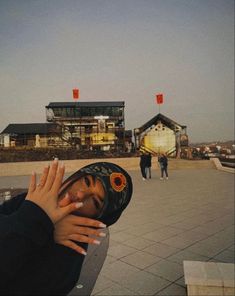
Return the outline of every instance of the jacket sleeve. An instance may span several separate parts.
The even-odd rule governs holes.
[[[25,264],[29,261],[33,254],[37,253],[41,248],[46,246],[49,242],[53,240],[53,233],[54,227],[52,222],[45,212],[38,206],[32,202],[24,199],[20,206],[16,203],[12,204],[8,203],[7,206],[1,206],[0,219],[0,271],[1,287],[7,286],[18,275],[20,270],[23,270]],[[14,212],[13,208],[16,209]]]
[[[8,215],[16,211],[20,206],[24,200],[27,194],[27,192],[20,194],[3,203],[4,204],[0,205],[0,214]]]
[[[14,286],[10,294],[16,294],[23,295],[21,294],[34,295],[67,295],[73,288],[76,284],[80,275],[81,270],[84,259],[83,255],[79,254],[71,249],[61,245],[53,243],[48,247],[43,249],[32,257],[30,261],[27,263],[22,271],[20,278],[14,281]],[[87,244],[82,244],[83,248],[87,249]]]

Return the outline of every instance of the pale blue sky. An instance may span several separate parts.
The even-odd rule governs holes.
[[[159,109],[155,102],[155,93],[164,93],[164,103],[161,107],[161,113],[188,127],[188,132],[191,142],[234,139],[234,0],[228,0],[20,0],[0,0],[0,100],[1,104],[0,119],[0,132],[10,123],[46,122],[45,107],[49,102],[64,101],[72,101],[72,88],[76,87],[80,89],[80,101],[125,101],[126,130],[140,126],[158,113]]]

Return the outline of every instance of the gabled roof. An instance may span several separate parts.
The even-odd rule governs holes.
[[[139,128],[140,133],[151,127],[152,125],[156,125],[160,120],[161,122],[161,123],[173,130],[175,130],[177,128],[181,128],[183,129],[187,127],[185,125],[181,125],[178,123],[167,117],[160,113],[159,113],[147,122],[140,127]]]
[[[3,134],[47,134],[54,131],[56,127],[56,125],[52,123],[27,123],[25,124],[10,124],[0,133]]]
[[[47,106],[46,107],[47,109],[51,108],[55,108],[76,107],[124,107],[125,103],[124,101],[105,101],[87,102],[81,102],[77,101],[79,102],[52,102]]]

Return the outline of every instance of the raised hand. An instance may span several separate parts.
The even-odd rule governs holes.
[[[62,219],[55,224],[54,237],[55,242],[70,248],[81,254],[86,255],[85,251],[82,247],[77,245],[75,242],[81,242],[91,244],[98,244],[101,242],[96,239],[89,236],[104,237],[106,234],[99,229],[96,228],[102,228],[107,227],[102,223],[93,219],[72,215],[68,215]]]
[[[65,170],[64,165],[59,166],[57,159],[55,159],[50,166],[45,167],[39,181],[38,185],[36,185],[36,175],[34,172],[31,177],[28,192],[25,200],[29,200],[33,202],[43,209],[47,214],[54,224],[67,215],[73,211],[74,211],[82,206],[82,203],[77,203],[79,202],[69,204],[64,207],[60,207],[58,203],[58,193],[61,186]]]

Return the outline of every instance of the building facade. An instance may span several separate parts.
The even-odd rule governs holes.
[[[101,102],[54,102],[46,106],[46,113],[47,121],[54,123],[58,126],[60,126],[60,134],[57,134],[61,140],[59,144],[65,146],[67,145],[76,146],[77,149],[86,150],[119,151],[123,151],[125,144],[125,127],[124,108],[125,106],[124,101],[120,101],[104,102],[100,101]]]
[[[47,123],[17,124],[10,124],[4,129],[0,135],[0,146],[5,147],[27,146],[39,148],[48,147],[75,147],[79,150],[112,151],[119,151],[121,152],[126,150],[126,140],[131,139],[130,131],[125,131],[125,123],[124,110],[125,106],[124,101],[116,101],[104,102],[101,101],[97,102],[53,102],[46,106],[46,117]]]
[[[169,118],[160,113],[138,128],[134,129],[135,144],[137,149],[141,151],[150,152],[153,154],[167,153],[165,154],[175,157],[180,157],[183,150],[188,148],[188,137],[185,125],[181,125]]]

